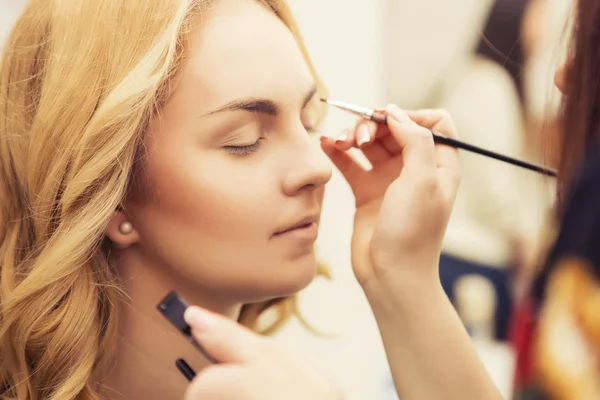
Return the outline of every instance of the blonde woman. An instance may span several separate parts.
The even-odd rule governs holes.
[[[0,256],[1,278],[0,375],[6,399],[181,399],[187,385],[173,364],[181,355],[198,371],[208,362],[156,313],[156,304],[172,288],[192,302],[252,326],[261,312],[272,306],[279,316],[267,330],[274,329],[295,311],[293,294],[310,283],[317,271],[314,248],[324,187],[331,175],[330,163],[308,133],[320,119],[319,97],[325,93],[310,63],[286,5],[279,1],[108,0],[104,1],[31,0],[6,43],[0,74]]]
[[[319,269],[314,252],[324,188],[332,172],[326,156],[309,134],[322,115],[319,99],[325,92],[310,62],[284,0],[102,0],[31,0],[18,20],[4,48],[0,71],[0,370],[2,398],[25,400],[103,399],[182,399],[188,384],[173,365],[180,356],[199,372],[210,363],[156,312],[156,304],[172,289],[191,302],[258,330],[257,318],[267,309],[275,310],[275,320],[260,333],[270,333],[295,312],[294,294],[310,283]],[[374,274],[385,272],[390,264],[426,263],[434,275],[435,256],[430,257],[441,238],[456,188],[455,151],[442,148],[437,156],[427,130],[411,129],[374,140],[374,126],[368,126],[371,144],[363,149],[375,167],[370,171],[362,170],[344,151],[356,142],[352,134],[334,145],[331,139],[323,139],[321,146],[352,183],[357,199],[353,265],[363,286],[370,287]],[[412,140],[421,144],[417,153],[403,163],[400,144]],[[426,112],[412,116],[429,125],[440,123],[440,114]],[[412,127],[407,115],[392,107],[393,121]],[[422,235],[435,240],[424,248],[416,245]],[[420,224],[421,219],[434,215],[432,223]],[[321,393],[336,393],[323,383]]]

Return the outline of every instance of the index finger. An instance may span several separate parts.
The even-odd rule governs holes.
[[[195,306],[192,306],[185,310],[185,319],[192,329],[192,333],[195,339],[201,347],[213,361],[220,363],[244,363],[259,360],[264,356],[263,348],[264,346],[262,338],[247,328],[242,326],[236,322],[225,317],[205,310]]]

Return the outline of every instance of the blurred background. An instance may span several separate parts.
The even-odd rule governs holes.
[[[566,22],[571,2],[566,0],[288,0],[297,18],[312,57],[333,99],[373,107],[394,103],[406,109],[440,107],[450,110],[462,140],[502,153],[553,167],[557,115],[560,98],[552,83],[555,66],[564,58]],[[548,223],[552,205],[552,181],[526,171],[475,155],[461,153],[462,183],[446,238],[440,268],[442,284],[457,308],[485,363],[506,398],[511,398],[516,360],[514,350],[518,343],[520,301],[547,240],[536,233]],[[302,310],[306,318],[322,335],[310,333],[297,322],[290,323],[275,339],[313,364],[340,384],[349,400],[387,400],[396,398],[378,331],[365,298],[352,273],[350,262],[350,247],[354,202],[349,188],[337,170],[327,190],[318,249],[323,260],[332,267],[333,281],[317,281],[301,295]],[[4,40],[26,0],[0,0],[0,44]],[[322,134],[334,136],[355,122],[353,116],[331,109],[322,127]]]

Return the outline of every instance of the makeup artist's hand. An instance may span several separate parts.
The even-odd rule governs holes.
[[[185,400],[206,400],[210,399],[231,400],[342,400],[343,396],[339,390],[327,380],[314,371],[311,367],[289,355],[273,343],[231,320],[195,307],[189,307],[185,314],[186,322],[191,326],[194,337],[200,345],[218,364],[212,365],[199,372],[188,388]]]
[[[356,277],[365,289],[373,284],[403,281],[410,277],[438,280],[438,262],[443,238],[459,184],[459,165],[457,151],[453,148],[435,145],[430,129],[441,135],[452,137],[457,136],[450,116],[443,110],[425,110],[405,112],[394,106],[388,106],[388,126],[368,121],[362,121],[353,129],[345,131],[337,140],[326,138],[321,139],[322,148],[349,182],[356,199],[356,211],[352,244],[352,263]],[[346,150],[358,146],[372,165],[372,169],[365,169],[356,162]]]

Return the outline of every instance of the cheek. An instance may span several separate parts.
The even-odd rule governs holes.
[[[301,257],[297,255],[301,250],[286,243],[273,244],[271,236],[281,222],[281,214],[287,204],[279,186],[275,174],[249,167],[232,166],[206,161],[213,168],[207,169],[197,163],[197,168],[190,168],[180,160],[180,165],[172,164],[165,168],[154,165],[148,172],[152,173],[152,189],[155,193],[153,200],[148,204],[136,210],[136,218],[133,222],[140,227],[141,245],[145,259],[159,267],[175,273],[172,277],[193,284],[195,289],[206,290],[216,296],[231,296],[242,302],[262,301],[266,298],[286,296],[303,288],[313,280],[316,268],[314,254],[303,249]]]
[[[186,231],[199,229],[215,238],[221,238],[243,240],[247,234],[259,234],[268,227],[270,222],[274,219],[273,208],[266,206],[276,201],[276,185],[265,176],[259,177],[239,167],[230,167],[206,160],[202,162],[188,162],[183,165],[166,168],[157,168],[153,185],[156,192],[156,211]]]

